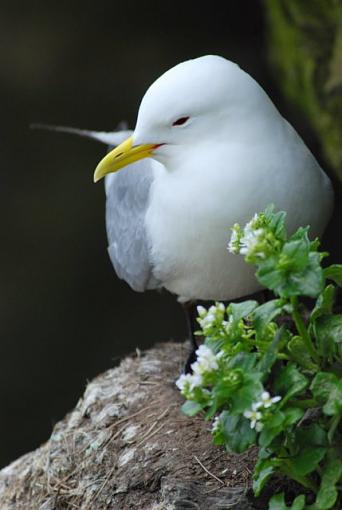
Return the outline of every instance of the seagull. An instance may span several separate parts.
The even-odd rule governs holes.
[[[181,304],[198,300],[231,301],[254,293],[261,288],[254,275],[254,271],[242,258],[228,252],[229,230],[235,223],[244,224],[255,214],[271,203],[287,213],[287,227],[291,233],[300,226],[310,225],[312,237],[322,234],[332,213],[333,193],[331,182],[294,128],[283,118],[261,86],[236,64],[220,56],[208,55],[178,64],[159,77],[148,89],[141,102],[134,132],[117,132],[115,142],[121,142],[100,161],[94,173],[95,183],[105,176],[106,200],[106,220],[109,255],[118,276],[124,280],[136,291],[164,288],[176,295]]]
[[[220,56],[208,55],[178,64],[159,77],[148,89],[141,102],[134,132],[123,126],[116,132],[100,132],[64,127],[38,125],[34,126],[90,137],[108,145],[112,149],[99,163],[94,174],[95,183],[105,177],[106,205],[106,224],[109,255],[118,277],[125,280],[135,292],[164,288],[176,295],[188,312],[188,325],[193,347],[185,368],[189,372],[197,345],[193,333],[193,324],[190,317],[195,311],[187,304],[199,301],[232,301],[255,293],[262,288],[255,277],[253,268],[245,263],[243,257],[232,254],[227,249],[231,228],[236,222],[242,225],[272,202],[277,209],[286,211],[288,231],[292,232],[301,226],[309,225],[312,238],[323,233],[331,215],[333,206],[333,190],[330,180],[294,128],[283,118],[261,86],[236,64]]]

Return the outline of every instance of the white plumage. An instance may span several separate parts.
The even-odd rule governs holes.
[[[138,290],[161,286],[178,295],[180,300],[202,299],[229,300],[252,293],[259,288],[251,268],[245,264],[242,257],[231,254],[226,249],[230,236],[230,227],[237,222],[243,225],[257,212],[261,211],[270,203],[287,212],[287,224],[290,231],[302,225],[310,224],[312,237],[322,233],[330,217],[333,201],[333,194],[330,181],[300,137],[280,114],[262,88],[246,73],[236,65],[221,57],[206,56],[179,64],[160,77],[147,91],[140,106],[136,127],[128,144],[121,145],[106,156],[98,166],[95,173],[96,180],[129,164],[129,167],[110,177],[107,193],[107,223],[114,233],[109,235],[109,245],[115,244],[116,250],[111,256],[115,267],[119,256],[121,265],[147,263],[148,273],[144,272],[143,279],[136,283],[130,280],[129,273],[137,273],[136,268],[126,267],[124,278]],[[137,161],[145,157],[152,157],[148,167],[148,185],[139,205],[139,214],[129,211],[130,195],[133,203],[141,177],[137,177],[142,167]],[[114,232],[117,215],[123,216],[115,189],[120,183],[128,188],[127,225],[120,234]],[[141,262],[138,252],[132,259],[129,249],[136,250],[136,239],[126,239],[134,234],[146,249]],[[142,219],[140,229],[137,233],[133,225]]]

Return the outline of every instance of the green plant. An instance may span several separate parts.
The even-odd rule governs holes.
[[[342,479],[341,438],[339,427],[342,411],[342,314],[332,313],[336,288],[342,284],[342,265],[333,265],[324,269],[320,263],[327,254],[318,251],[319,240],[309,241],[307,228],[299,228],[290,238],[285,231],[285,212],[273,212],[273,207],[268,207],[265,211],[256,215],[244,228],[234,225],[228,248],[231,252],[244,255],[247,263],[256,264],[256,277],[263,286],[273,291],[275,298],[263,304],[250,300],[225,306],[220,302],[208,309],[198,306],[199,335],[205,336],[205,342],[197,351],[197,360],[192,366],[193,374],[182,375],[176,382],[186,400],[182,408],[189,417],[203,411],[206,420],[214,419],[212,429],[213,441],[235,452],[241,452],[253,445],[259,445],[258,459],[253,476],[254,495],[258,496],[273,473],[280,472],[303,486],[304,492],[295,499],[290,507],[286,506],[283,493],[273,496],[269,503],[269,510],[322,510],[336,508],[341,499],[338,486]],[[305,307],[303,297],[315,300],[313,306]]]

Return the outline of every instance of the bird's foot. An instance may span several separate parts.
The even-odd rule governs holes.
[[[186,374],[190,373],[191,374],[193,372],[191,366],[196,360],[196,351],[198,347],[196,342],[192,340],[191,345],[191,350],[189,354],[186,362],[184,366],[184,373]]]

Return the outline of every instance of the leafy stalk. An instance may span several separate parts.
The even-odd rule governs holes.
[[[285,213],[275,211],[269,206],[265,211],[254,216],[243,229],[235,224],[228,249],[233,253],[244,254],[246,263],[256,265],[256,278],[276,295],[263,305],[251,300],[231,304],[226,308],[223,303],[217,303],[208,309],[198,306],[198,322],[205,341],[196,352],[198,360],[192,365],[193,373],[180,376],[177,385],[187,400],[181,409],[190,417],[200,412],[205,419],[213,419],[212,434],[214,443],[239,453],[254,445],[259,446],[259,456],[253,474],[253,488],[255,495],[259,495],[274,473],[281,472],[301,485],[316,499],[312,505],[306,506],[305,495],[298,495],[291,507],[286,506],[284,493],[274,495],[269,502],[269,510],[327,510],[335,508],[341,498],[342,461],[337,456],[342,447],[340,426],[342,415],[342,365],[341,360],[342,314],[334,313],[335,284],[342,285],[342,265],[336,265],[323,269],[321,263],[324,254],[318,252],[319,241],[309,242],[308,227],[299,229],[288,239],[285,227]],[[316,299],[307,328],[300,309],[300,299],[306,296]],[[325,277],[335,282],[325,287]],[[294,322],[298,334],[294,334],[292,328]]]
[[[297,296],[292,296],[290,299],[293,310],[292,311],[292,316],[298,332],[306,346],[307,350],[315,362],[319,364],[320,360],[318,355],[315,349],[307,329],[301,316],[298,310],[298,300]]]

